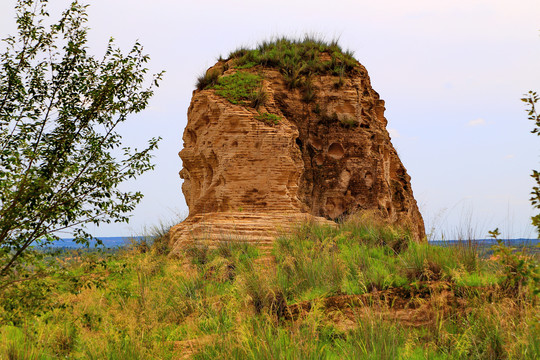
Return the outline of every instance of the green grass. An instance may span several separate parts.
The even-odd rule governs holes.
[[[495,276],[475,267],[471,268],[462,253],[453,248],[433,247],[426,243],[414,243],[407,229],[378,224],[352,218],[337,228],[326,226],[307,226],[297,229],[296,233],[278,238],[274,252],[277,264],[277,281],[280,289],[290,301],[302,301],[333,294],[361,294],[375,290],[381,290],[404,286],[415,281],[456,281],[464,285],[487,285],[496,283]]]
[[[281,119],[281,117],[277,115],[265,112],[261,113],[254,118],[265,123],[270,126],[279,124],[279,122]]]
[[[336,76],[335,87],[340,89],[345,83],[345,78],[357,74],[360,70],[360,65],[354,57],[352,52],[343,50],[336,41],[327,41],[310,36],[303,38],[295,39],[282,37],[262,42],[253,49],[241,48],[230,53],[228,59],[218,59],[222,67],[218,69],[210,70],[198,77],[196,86],[198,90],[215,89],[216,93],[234,104],[252,107],[258,109],[266,103],[268,96],[265,90],[261,86],[261,76],[251,72],[258,71],[250,69],[258,66],[274,68],[278,69],[289,89],[300,89],[302,101],[309,104],[316,102],[317,90],[312,81],[313,76],[323,75]],[[341,121],[343,126],[352,127],[358,125],[355,119]],[[224,68],[233,67],[237,69],[235,73],[223,76]]]
[[[540,338],[538,296],[533,294],[536,285],[532,279],[539,259],[504,250],[497,252],[500,260],[479,257],[475,247],[464,244],[456,248],[437,247],[411,242],[410,231],[368,217],[354,216],[334,227],[309,224],[299,225],[295,230],[277,239],[273,251],[274,265],[259,261],[261,254],[257,248],[241,242],[224,242],[215,248],[193,247],[180,258],[167,256],[166,241],[148,241],[145,246],[137,244],[116,253],[65,253],[58,257],[52,274],[14,284],[0,292],[0,359],[176,359],[188,354],[197,359],[231,358],[237,359],[536,359],[540,350]],[[351,302],[332,308],[326,301],[347,298],[367,299],[364,305]],[[292,316],[295,307],[301,311]]]
[[[241,359],[341,359],[345,358],[356,359],[398,359],[403,350],[406,340],[402,331],[395,326],[378,319],[358,324],[358,329],[349,333],[341,331],[329,324],[321,323],[323,315],[312,315],[303,324],[291,329],[276,325],[269,319],[262,317],[255,318],[247,322],[239,331],[242,335],[237,338],[233,337],[225,337],[213,345],[207,347],[194,358],[197,359],[214,359],[218,358]]]
[[[240,105],[258,107],[254,102],[260,97],[261,77],[257,75],[242,71],[238,71],[230,75],[220,77],[210,88],[215,89],[216,93],[226,99],[231,103]]]
[[[295,88],[301,84],[300,77],[312,74],[328,74],[342,77],[353,73],[357,68],[358,64],[352,52],[343,50],[336,40],[330,41],[308,36],[296,39],[282,37],[262,42],[253,49],[241,48],[230,53],[228,60],[235,59],[236,67],[241,69],[250,68],[259,65],[278,68],[285,76],[290,87]],[[326,54],[327,58],[323,59],[322,54]]]
[[[336,41],[327,41],[306,35],[304,38],[296,39],[282,37],[262,42],[253,49],[241,48],[230,53],[227,59],[220,58],[219,62],[226,68],[233,67],[237,69],[236,73],[222,77],[223,71],[214,70],[208,71],[198,78],[196,86],[198,90],[215,89],[217,94],[224,97],[232,103],[253,107],[257,109],[266,102],[267,94],[259,85],[261,79],[259,75],[252,74],[249,69],[259,66],[279,69],[289,89],[301,89],[303,102],[310,103],[315,102],[317,90],[312,83],[311,77],[321,75],[328,75],[336,77],[335,85],[337,89],[344,85],[346,77],[356,74],[360,71],[360,67],[352,52],[343,50]]]

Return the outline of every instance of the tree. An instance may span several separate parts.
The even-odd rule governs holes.
[[[537,93],[530,90],[521,100],[527,104],[528,119],[535,122],[535,128],[531,132],[540,136],[540,115],[536,109],[536,104],[540,99]],[[532,191],[530,200],[532,204],[535,209],[540,209],[540,172],[536,170],[533,170],[533,174],[531,176],[536,182],[536,186],[534,186]],[[532,217],[532,223],[537,229],[538,235],[540,239],[540,213]]]
[[[151,169],[151,151],[156,149],[159,139],[153,138],[142,151],[122,146],[120,134],[114,129],[130,115],[145,109],[163,73],[148,77],[145,65],[149,59],[138,42],[126,56],[110,40],[104,56],[98,60],[87,52],[87,6],[75,0],[54,25],[46,26],[44,22],[50,18],[47,9],[47,0],[18,0],[16,7],[17,36],[9,36],[5,41],[5,52],[0,55],[0,283],[10,278],[25,261],[32,245],[43,245],[57,239],[58,231],[70,229],[77,242],[88,244],[89,235],[84,225],[128,221],[128,214],[142,198],[141,192],[122,192],[118,185]]]

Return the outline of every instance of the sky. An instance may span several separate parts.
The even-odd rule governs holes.
[[[97,236],[124,236],[139,235],[159,222],[168,223],[187,215],[188,210],[181,191],[181,161],[177,155],[182,146],[182,134],[187,121],[187,110],[197,77],[223,56],[241,46],[255,46],[259,41],[276,36],[302,36],[308,32],[329,39],[338,38],[342,48],[354,51],[355,57],[367,68],[373,87],[386,102],[386,117],[393,144],[412,179],[412,187],[429,234],[436,239],[470,235],[485,239],[488,231],[498,227],[505,238],[537,237],[529,219],[535,212],[528,201],[534,182],[530,176],[532,169],[539,169],[540,138],[530,133],[533,126],[520,99],[529,90],[540,91],[540,0],[384,0],[380,1],[350,0],[321,1],[317,0],[230,1],[198,0],[88,0],[90,54],[103,55],[108,39],[114,37],[117,45],[127,52],[137,39],[151,58],[149,65],[151,72],[166,71],[163,81],[145,111],[130,118],[119,130],[127,145],[143,147],[150,137],[162,136],[159,150],[155,152],[156,169],[123,186],[124,190],[141,190],[145,197],[133,213],[129,224],[114,224],[88,228]],[[15,0],[1,0],[0,5],[0,37],[15,33],[14,10]],[[68,0],[49,0],[52,17],[67,6]]]

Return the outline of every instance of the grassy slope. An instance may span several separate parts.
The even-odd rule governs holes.
[[[255,247],[231,243],[214,250],[191,249],[183,260],[166,257],[162,245],[150,249],[141,245],[114,255],[63,256],[56,265],[55,275],[14,285],[0,295],[0,359],[174,359],[190,357],[201,359],[229,358],[270,359],[334,359],[350,358],[381,359],[505,359],[535,359],[540,353],[540,339],[538,299],[532,292],[538,284],[530,281],[537,259],[522,257],[501,250],[497,261],[479,258],[474,247],[442,248],[421,244],[410,244],[407,232],[369,219],[351,218],[337,229],[309,225],[299,226],[295,233],[280,237],[276,242],[273,257],[261,257]]]

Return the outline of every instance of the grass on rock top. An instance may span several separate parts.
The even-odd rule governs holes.
[[[279,38],[261,42],[255,49],[241,48],[230,53],[228,60],[235,59],[235,66],[241,69],[253,67],[259,65],[278,68],[284,75],[291,88],[297,87],[297,80],[302,76],[328,74],[342,76],[352,73],[358,66],[357,60],[353,57],[353,53],[349,51],[343,51],[336,41],[328,41],[307,36],[302,39]]]
[[[307,36],[302,39],[279,38],[269,41],[263,41],[255,49],[241,48],[230,53],[228,59],[220,59],[220,62],[233,60],[232,66],[239,70],[252,68],[258,65],[276,68],[280,71],[290,89],[301,88],[304,93],[303,100],[310,103],[316,95],[311,83],[311,77],[319,75],[335,75],[338,79],[335,84],[338,87],[343,85],[343,78],[358,71],[358,63],[351,51],[343,51],[336,41],[326,41]],[[247,105],[246,99],[250,98],[250,93],[254,90],[252,85],[257,81],[256,75],[240,71],[232,75],[222,76],[224,69],[219,70],[213,69],[198,77],[196,86],[198,90],[214,88],[219,95],[223,96],[233,103]],[[227,63],[225,69],[231,65]]]

